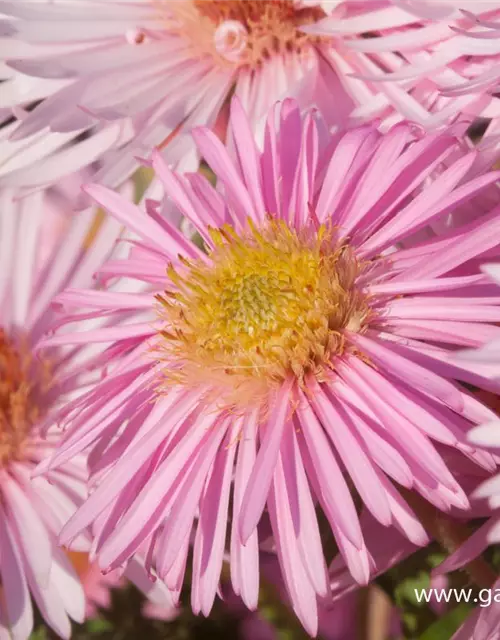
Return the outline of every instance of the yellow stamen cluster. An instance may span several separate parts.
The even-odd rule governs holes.
[[[189,2],[175,2],[170,3],[173,15],[182,21],[182,27],[179,31],[183,33],[198,47],[218,58],[213,49],[215,31],[225,22],[238,22],[246,29],[247,39],[245,50],[237,64],[257,67],[272,56],[293,52],[301,54],[307,51],[310,45],[319,42],[320,38],[302,32],[299,28],[316,22],[325,16],[324,12],[319,6],[299,6],[295,0],[193,0]]]
[[[359,330],[369,313],[365,298],[355,285],[360,268],[350,249],[336,244],[333,233],[322,227],[316,232],[309,230],[299,233],[291,229],[282,221],[268,221],[260,231],[249,222],[250,231],[239,237],[229,225],[211,232],[214,248],[209,255],[209,262],[183,261],[182,268],[169,267],[168,275],[174,287],[157,298],[161,303],[161,314],[167,323],[161,347],[169,364],[166,374],[170,382],[190,383],[194,382],[217,383],[227,388],[238,389],[251,383],[253,394],[256,384],[266,388],[292,375],[301,381],[308,372],[321,379],[332,364],[333,357],[342,353],[344,348],[343,329]]]
[[[25,347],[17,347],[8,339],[4,330],[0,328],[0,468],[4,467],[9,461],[19,459],[22,455],[25,442],[33,425],[43,415],[39,404],[41,388],[46,389],[49,383],[50,374],[47,362],[35,362],[32,356]],[[36,383],[32,381],[38,379]]]

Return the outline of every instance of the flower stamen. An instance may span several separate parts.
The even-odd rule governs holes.
[[[211,263],[183,260],[177,269],[170,265],[167,271],[171,283],[167,294],[156,296],[161,304],[161,315],[168,324],[162,333],[161,352],[170,365],[166,374],[170,382],[184,383],[218,381],[221,385],[232,389],[257,385],[268,389],[269,385],[281,383],[291,375],[302,382],[306,374],[311,373],[321,380],[332,367],[332,359],[344,351],[343,329],[360,330],[368,314],[366,297],[355,285],[361,268],[349,247],[337,244],[334,233],[321,226],[318,231],[308,229],[298,234],[282,221],[269,220],[260,230],[249,221],[249,231],[240,237],[230,226],[209,230],[214,247],[209,256]]]
[[[192,0],[192,2],[173,2],[168,4],[174,18],[171,28],[188,38],[200,53],[211,54],[220,62],[255,68],[274,55],[283,55],[292,52],[305,55],[310,45],[318,43],[322,38],[302,32],[301,27],[312,24],[325,17],[324,11],[318,6],[299,7],[294,0]]]
[[[36,361],[25,345],[16,345],[13,341],[9,340],[4,330],[0,328],[0,468],[10,461],[22,457],[25,442],[33,426],[42,416],[44,412],[41,407],[41,391],[45,391],[50,383],[50,368],[47,361]]]

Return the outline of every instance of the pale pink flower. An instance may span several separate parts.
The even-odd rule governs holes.
[[[466,0],[423,2],[419,0],[344,0],[170,0],[35,2],[28,0],[2,0],[0,10],[4,15],[1,26],[7,50],[2,56],[6,63],[5,81],[0,85],[0,108],[12,108],[18,120],[0,132],[0,156],[5,159],[0,170],[0,184],[17,187],[46,184],[98,160],[97,182],[111,186],[119,185],[137,166],[137,156],[147,155],[153,146],[165,146],[169,163],[197,164],[196,152],[187,133],[194,125],[213,125],[233,87],[245,107],[254,130],[260,130],[262,119],[275,101],[286,96],[297,97],[303,107],[317,106],[323,110],[331,126],[380,118],[385,126],[405,118],[433,129],[460,115],[470,120],[477,116],[497,118],[500,113],[499,99],[475,87],[456,97],[446,93],[451,89],[497,69],[500,49],[491,40],[485,53],[483,42],[459,31],[476,29],[460,10],[470,5]],[[488,18],[500,12],[500,1],[476,1],[474,9],[479,17]],[[24,108],[39,100],[43,101],[31,111]]]
[[[24,640],[29,637],[33,624],[32,596],[47,624],[62,637],[69,637],[71,629],[69,617],[81,623],[90,610],[90,601],[101,605],[103,593],[99,588],[117,580],[116,576],[98,577],[95,569],[83,579],[83,587],[65,552],[58,548],[57,537],[62,527],[86,496],[87,471],[85,458],[79,455],[54,474],[30,481],[32,472],[43,457],[52,453],[60,438],[60,433],[51,426],[50,412],[80,392],[79,386],[90,382],[80,358],[96,357],[96,353],[66,353],[58,349],[49,352],[41,359],[34,353],[36,342],[55,318],[51,304],[54,295],[67,285],[91,283],[94,271],[111,252],[121,231],[121,225],[112,219],[103,219],[100,230],[95,229],[95,208],[82,212],[77,219],[68,216],[67,197],[71,198],[71,184],[21,197],[16,191],[0,191],[0,549],[0,638],[6,633],[15,640]],[[138,559],[127,567],[126,576],[144,592],[150,605],[172,614],[173,604],[167,589],[161,582],[152,583]],[[78,556],[87,555],[90,545],[89,538],[80,537],[75,547]],[[92,232],[96,237],[91,246],[88,241]]]
[[[72,209],[79,192],[82,183],[91,178],[89,172],[79,172],[42,191],[37,197],[43,208],[42,219],[39,241],[38,259],[41,266],[53,255],[70,226]],[[20,195],[18,191],[16,197],[20,203],[24,200],[25,195]]]
[[[144,617],[168,622],[173,620],[179,616],[179,609],[176,605],[167,606],[150,601],[146,601],[143,605],[142,610],[142,614]]]
[[[322,506],[348,569],[359,583],[367,583],[374,568],[345,476],[349,475],[366,507],[384,527],[394,526],[415,545],[427,544],[427,533],[390,480],[418,492],[439,509],[468,509],[468,499],[442,456],[460,452],[474,464],[493,471],[494,459],[466,443],[469,428],[495,415],[468,392],[462,382],[492,389],[488,365],[452,362],[456,347],[480,346],[500,333],[500,292],[477,267],[481,255],[500,243],[498,206],[481,218],[448,230],[437,238],[403,250],[397,243],[475,196],[500,177],[498,171],[464,180],[477,154],[462,156],[423,190],[418,189],[457,143],[452,131],[421,137],[411,126],[401,123],[383,135],[370,125],[326,137],[314,111],[302,117],[295,101],[275,105],[266,124],[264,151],[259,152],[239,100],[233,100],[230,126],[234,160],[212,131],[201,127],[192,132],[199,149],[217,176],[217,190],[200,174],[177,175],[155,152],[152,162],[169,198],[198,231],[209,253],[204,253],[163,218],[161,203],[148,202],[145,212],[103,186],[88,186],[87,192],[138,237],[127,260],[109,262],[100,272],[101,291],[71,289],[58,296],[64,326],[85,314],[122,323],[85,332],[75,330],[45,338],[45,347],[114,341],[108,352],[107,377],[59,415],[67,430],[58,452],[39,471],[54,469],[91,445],[92,495],[63,530],[64,544],[92,523],[95,528],[94,552],[103,570],[124,565],[142,543],[149,546],[149,562],[174,593],[181,589],[190,542],[194,540],[192,607],[208,615],[217,591],[224,554],[231,491],[230,569],[233,588],[250,608],[257,607],[259,540],[272,534],[290,599],[305,628],[313,635],[317,629],[317,597],[329,597],[330,587],[315,510],[316,501]],[[107,291],[104,284],[125,276],[150,286],[139,294]]]
[[[500,339],[495,339],[481,347],[460,352],[456,356],[458,362],[476,362],[486,364],[490,367],[489,376],[497,379],[500,378]],[[492,449],[496,454],[500,449],[500,418],[494,417],[493,419],[472,429],[469,433],[468,438],[473,444],[483,448]],[[476,498],[487,499],[491,507],[495,509],[500,506],[500,476],[494,476],[482,484],[475,493]],[[500,264],[484,264],[481,269],[496,283],[500,285]],[[489,532],[489,543],[500,541],[500,519],[498,525],[498,534],[493,534]],[[494,407],[498,410],[499,402]],[[489,544],[484,543],[483,549]],[[494,536],[498,535],[498,541]]]
[[[60,438],[59,432],[51,427],[50,410],[56,410],[62,401],[73,397],[84,378],[67,372],[78,363],[70,351],[50,350],[41,359],[34,351],[36,342],[54,319],[54,313],[50,306],[54,294],[71,283],[91,284],[93,272],[105,257],[103,239],[89,252],[83,252],[84,241],[92,224],[94,210],[84,212],[79,219],[69,220],[67,232],[55,227],[53,218],[47,215],[47,193],[35,193],[21,198],[14,192],[2,190],[0,196],[0,636],[23,640],[29,638],[33,625],[32,597],[48,626],[63,638],[69,637],[71,629],[70,618],[80,622],[85,618],[85,600],[81,584],[64,551],[58,547],[57,538],[63,525],[86,497],[87,470],[84,456],[77,456],[54,474],[30,482],[32,472],[44,456],[52,453]],[[57,234],[58,245],[48,253],[46,231]],[[89,540],[81,537],[74,548],[81,551],[89,548]],[[108,231],[120,228],[114,221],[108,221]]]
[[[95,563],[89,565],[88,569],[81,577],[82,585],[84,589],[86,604],[85,614],[87,619],[98,616],[98,609],[106,609],[110,607],[111,603],[111,590],[125,586],[125,582],[121,576],[116,572],[111,572],[107,574],[103,574],[97,564]]]
[[[463,28],[455,27],[455,31],[459,34],[478,41],[476,45],[477,52],[484,56],[495,56],[498,64],[492,65],[486,65],[482,72],[474,74],[471,78],[467,78],[460,84],[450,89],[448,93],[455,96],[466,95],[474,92],[478,93],[492,93],[498,90],[500,83],[500,71],[498,63],[500,56],[500,15],[498,11],[492,12],[496,20],[490,19],[485,19],[473,13],[467,11],[463,11],[465,17],[470,19],[473,29],[470,24],[464,23]],[[472,9],[475,10],[475,6],[471,6]]]
[[[500,475],[493,475],[485,481],[471,494],[476,501],[487,501],[492,513],[485,523],[473,533],[467,541],[455,552],[439,565],[436,571],[439,575],[461,568],[478,556],[490,545],[497,545],[500,541]],[[500,636],[500,578],[491,588],[490,594],[482,596],[486,600],[491,597],[489,606],[478,606],[454,635],[452,640],[497,640]],[[500,340],[496,339],[479,348],[459,352],[456,356],[458,363],[469,362],[486,363],[492,368],[489,375],[500,379]],[[498,456],[500,449],[500,419],[493,415],[491,420],[472,429],[468,435],[469,441],[475,446],[490,450]],[[500,264],[487,264],[482,266],[482,270],[496,283],[500,284]],[[492,400],[498,410],[498,397],[493,396]]]
[[[441,125],[460,114],[468,117],[479,116],[498,118],[499,103],[476,80],[486,74],[497,73],[500,59],[500,44],[487,46],[474,37],[477,29],[466,10],[471,8],[471,3],[466,0],[390,0],[386,2],[364,2],[340,3],[340,7],[351,4],[354,9],[352,14],[339,21],[334,14],[305,29],[308,33],[341,39],[350,71],[355,77],[378,86],[380,94],[373,96],[375,103],[365,105],[365,110],[374,111],[381,94],[402,115],[431,129]],[[475,14],[482,20],[500,16],[500,3],[488,0],[473,2]]]
[[[500,338],[488,343],[482,347],[477,349],[460,352],[457,356],[460,360],[464,360],[487,363],[495,367],[490,374],[496,378],[500,378]],[[476,428],[471,435],[477,442],[481,441],[483,445],[500,448],[500,435],[497,430],[497,425],[492,425],[491,428],[485,426]],[[483,264],[482,269],[494,283],[500,284],[500,264]]]

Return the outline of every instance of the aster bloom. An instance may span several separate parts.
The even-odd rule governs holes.
[[[53,319],[53,311],[50,307],[53,293],[71,283],[90,284],[93,271],[102,260],[103,239],[86,254],[82,248],[91,226],[94,213],[89,211],[70,223],[66,231],[59,227],[50,194],[36,193],[21,199],[13,192],[1,191],[0,197],[0,514],[0,636],[23,640],[29,638],[33,625],[32,597],[47,624],[62,638],[70,637],[70,619],[83,622],[85,611],[84,593],[78,577],[64,551],[58,547],[57,538],[62,526],[82,502],[86,494],[87,471],[84,456],[78,456],[49,477],[30,480],[33,471],[45,455],[51,455],[61,434],[50,426],[50,411],[56,409],[63,398],[71,398],[81,378],[66,374],[68,366],[77,364],[70,354],[55,349],[40,357],[34,352],[36,342]],[[45,239],[51,232],[59,239],[58,249],[48,253]],[[76,551],[88,549],[90,542],[82,536],[75,544]],[[106,225],[112,247],[112,230],[121,228],[113,220]],[[42,431],[48,431],[47,436],[42,438]]]
[[[500,514],[498,510],[500,503],[500,476],[494,474],[481,484],[470,495],[476,502],[472,505],[487,502],[490,509],[486,522],[473,533],[467,541],[463,544],[442,563],[435,570],[436,577],[443,577],[446,573],[463,567],[482,554],[486,547],[500,543]],[[490,606],[478,607],[453,636],[452,640],[495,640],[500,634],[500,603],[497,598],[500,593],[500,579],[490,586],[491,600]],[[479,348],[459,351],[455,356],[457,362],[478,362],[494,365],[489,374],[496,378],[500,377],[498,366],[500,359],[500,341],[494,340]],[[472,429],[467,436],[472,445],[490,450],[497,455],[500,448],[500,419],[493,415],[491,420]],[[500,283],[500,268],[498,264],[487,264],[480,267],[494,283]],[[498,395],[483,392],[482,397],[498,410]]]
[[[194,539],[192,609],[208,614],[215,596],[224,557],[230,497],[232,493],[229,557],[232,586],[250,608],[257,606],[259,542],[272,535],[290,599],[305,628],[313,635],[317,628],[317,596],[327,597],[330,589],[314,505],[321,505],[350,572],[359,583],[367,583],[373,566],[345,476],[349,476],[367,510],[385,527],[393,525],[415,545],[427,544],[427,533],[390,480],[416,491],[441,510],[468,508],[468,500],[441,455],[456,450],[490,472],[495,466],[491,456],[466,443],[468,428],[495,415],[466,391],[463,382],[491,389],[487,366],[450,361],[456,346],[481,345],[500,333],[500,291],[477,269],[477,256],[498,244],[499,210],[409,249],[397,249],[397,242],[470,199],[500,177],[498,171],[466,180],[476,152],[463,156],[429,185],[424,180],[458,143],[451,131],[422,138],[410,125],[400,124],[384,135],[369,125],[325,138],[316,113],[303,115],[291,99],[275,105],[267,121],[264,148],[259,152],[239,100],[233,100],[230,126],[234,159],[211,130],[199,128],[192,133],[199,149],[217,176],[217,190],[203,176],[176,174],[155,152],[152,162],[169,198],[196,228],[207,252],[183,236],[162,216],[160,202],[149,202],[144,212],[104,186],[89,185],[86,192],[139,237],[126,260],[109,262],[99,273],[102,291],[69,289],[58,297],[65,333],[46,337],[45,347],[112,341],[104,380],[59,414],[65,433],[58,451],[39,471],[54,469],[90,445],[91,496],[62,531],[64,544],[93,523],[95,535],[93,551],[105,571],[124,564],[142,543],[149,547],[149,562],[175,594],[181,589],[190,543]],[[126,325],[82,332],[68,326],[81,315],[129,320]],[[105,284],[124,276],[147,283],[151,290],[127,295],[105,290]]]
[[[82,459],[72,461],[56,475],[52,483],[42,478],[30,485],[30,474],[43,455],[53,450],[56,440],[53,436],[45,443],[36,432],[36,422],[50,397],[48,365],[35,363],[24,343],[11,339],[2,328],[0,335],[0,363],[1,377],[0,412],[0,494],[2,498],[0,512],[0,530],[2,607],[0,613],[0,631],[17,639],[28,639],[33,628],[33,613],[30,594],[33,596],[46,622],[61,636],[67,638],[70,634],[70,624],[68,616],[80,622],[84,619],[84,595],[78,578],[62,551],[58,549],[56,537],[61,528],[63,519],[69,517],[85,495],[85,467]],[[2,326],[6,320],[2,312]]]
[[[137,167],[137,156],[168,140],[169,161],[178,161],[193,149],[190,138],[174,134],[198,124],[213,124],[234,84],[257,120],[280,94],[295,86],[320,63],[313,47],[318,38],[300,32],[299,28],[325,13],[320,7],[290,1],[252,2],[160,1],[148,0],[132,3],[87,1],[73,6],[22,2],[3,2],[0,11],[5,14],[4,29],[16,46],[8,60],[9,75],[2,87],[5,107],[13,106],[20,117],[9,133],[5,151],[21,157],[22,166],[4,176],[3,183],[40,180],[29,167],[30,154],[21,149],[33,138],[40,139],[48,128],[58,136],[50,149],[51,163],[63,171],[55,146],[58,139],[65,143],[77,133],[91,134],[89,139],[64,151],[75,162],[88,155],[87,148],[101,154],[108,149],[98,180],[115,186]],[[43,97],[44,101],[31,113],[22,113],[21,106]]]
[[[488,45],[476,38],[476,21],[500,18],[500,4],[494,1],[474,2],[475,21],[470,19],[470,3],[462,0],[438,0],[430,2],[419,0],[393,0],[385,3],[361,3],[361,8],[339,21],[334,14],[304,29],[309,33],[325,37],[343,37],[343,45],[349,53],[346,57],[353,76],[379,86],[379,95],[374,96],[377,101],[384,98],[406,118],[432,128],[444,124],[456,115],[498,117],[498,101],[490,96],[481,79],[498,72],[500,43]]]
[[[479,348],[459,352],[457,356],[460,360],[465,359],[468,361],[474,361],[488,363],[497,366],[490,374],[496,378],[500,378],[500,341],[494,340]],[[476,440],[485,436],[484,445],[495,446],[500,446],[500,441],[495,436],[496,425],[492,425],[491,429],[484,427],[475,429],[472,435]],[[500,284],[500,265],[493,263],[482,265],[482,269],[494,283]],[[492,436],[488,440],[488,434]]]
[[[213,125],[233,87],[240,98],[256,130],[273,102],[286,96],[296,96],[304,106],[316,105],[327,112],[330,126],[379,118],[387,124],[405,118],[433,129],[460,115],[470,119],[479,115],[496,118],[500,114],[498,99],[476,88],[460,96],[443,95],[449,90],[497,68],[500,49],[490,42],[486,56],[481,42],[459,32],[476,29],[460,11],[466,0],[435,2],[385,0],[378,2],[351,0],[137,0],[133,2],[83,0],[77,3],[43,3],[27,0],[1,1],[2,27],[8,46],[3,82],[0,87],[0,108],[12,108],[17,119],[0,138],[0,155],[8,160],[0,175],[1,185],[31,186],[56,179],[71,167],[81,168],[97,159],[102,165],[95,181],[112,186],[120,184],[137,166],[136,157],[146,155],[153,146],[165,146],[169,162],[197,163],[196,153],[186,132],[196,125]],[[500,12],[499,1],[475,2],[475,10],[479,16],[489,18]],[[38,100],[43,101],[29,112],[25,107]],[[48,159],[41,168],[35,160],[41,156]]]

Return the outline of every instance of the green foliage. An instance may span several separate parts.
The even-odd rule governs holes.
[[[111,623],[107,620],[101,617],[97,617],[86,622],[85,627],[89,634],[97,634],[111,631],[113,627]]]
[[[40,626],[30,635],[30,640],[47,640],[48,638],[48,634],[47,630],[44,626]]]
[[[442,616],[433,624],[429,627],[419,636],[418,640],[449,640],[456,631],[465,620],[471,611],[471,607],[461,602],[460,604]]]

